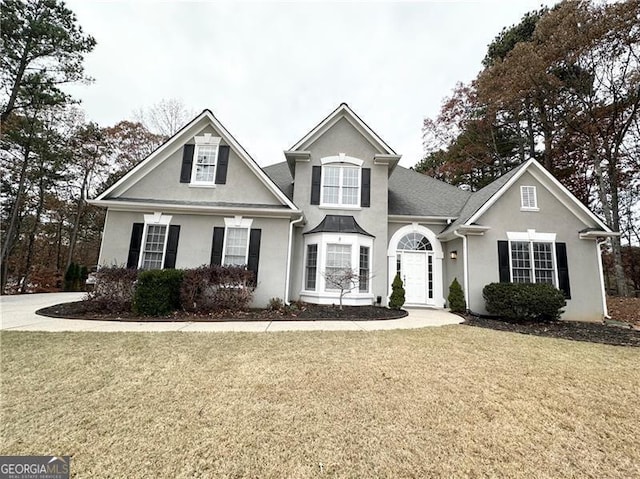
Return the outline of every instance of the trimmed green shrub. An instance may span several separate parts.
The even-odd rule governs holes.
[[[450,286],[448,295],[447,300],[449,307],[452,312],[457,312],[461,313],[466,311],[466,303],[462,287],[455,277]]]
[[[397,273],[392,283],[392,293],[389,299],[389,307],[392,309],[400,309],[404,305],[405,301],[405,291],[403,286],[403,282],[401,278],[399,273]]]
[[[566,303],[563,293],[552,285],[544,283],[492,283],[484,286],[483,293],[487,310],[490,314],[498,316],[504,320],[512,322],[541,321],[549,321],[558,320]]]
[[[167,269],[165,270],[158,270],[144,271],[139,273],[134,296],[133,311],[135,314],[147,316],[162,316],[180,308],[180,293],[183,276],[183,270]]]

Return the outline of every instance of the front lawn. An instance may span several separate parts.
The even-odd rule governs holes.
[[[1,338],[2,366],[1,454],[72,454],[72,473],[77,477],[463,477],[638,477],[640,473],[638,402],[640,353],[638,349],[544,338],[462,326],[381,332],[306,332],[263,334],[222,333],[49,333],[3,332]]]

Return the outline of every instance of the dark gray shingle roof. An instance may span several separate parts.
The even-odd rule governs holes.
[[[480,208],[504,186],[526,163],[524,163],[514,168],[507,173],[498,178],[488,185],[474,193],[470,196],[460,212],[460,216],[452,223],[446,227],[443,231],[451,230],[452,231],[469,220]]]
[[[443,182],[397,165],[389,179],[388,206],[388,213],[392,215],[456,217],[471,194],[467,192]],[[286,162],[282,162],[262,168],[263,170],[282,191],[286,194],[289,199],[293,200],[293,180]]]
[[[287,197],[289,199],[293,201],[293,179],[287,163],[286,161],[283,162],[264,167],[262,169],[276,185]]]
[[[394,171],[389,179],[388,211],[390,215],[433,216],[456,217],[471,194],[458,188],[423,174],[398,166]]]

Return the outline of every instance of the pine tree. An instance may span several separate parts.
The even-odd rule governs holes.
[[[392,293],[389,299],[389,307],[392,309],[400,309],[404,305],[405,301],[405,291],[403,286],[403,282],[400,277],[400,273],[397,273],[392,283]]]

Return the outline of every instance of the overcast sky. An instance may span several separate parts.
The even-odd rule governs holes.
[[[488,44],[504,27],[518,22],[524,13],[553,2],[534,1],[371,3],[313,3],[113,2],[73,0],[66,3],[75,12],[83,29],[97,39],[96,49],[86,57],[85,72],[96,80],[91,85],[74,87],[71,92],[81,100],[88,119],[107,127],[132,116],[134,110],[156,103],[163,98],[178,98],[197,113],[208,107],[262,167],[285,159],[283,153],[341,103],[345,102],[396,151],[404,156],[400,164],[412,167],[422,156],[421,126],[424,118],[436,115],[443,98],[450,94],[457,81],[469,82],[478,72]]]

